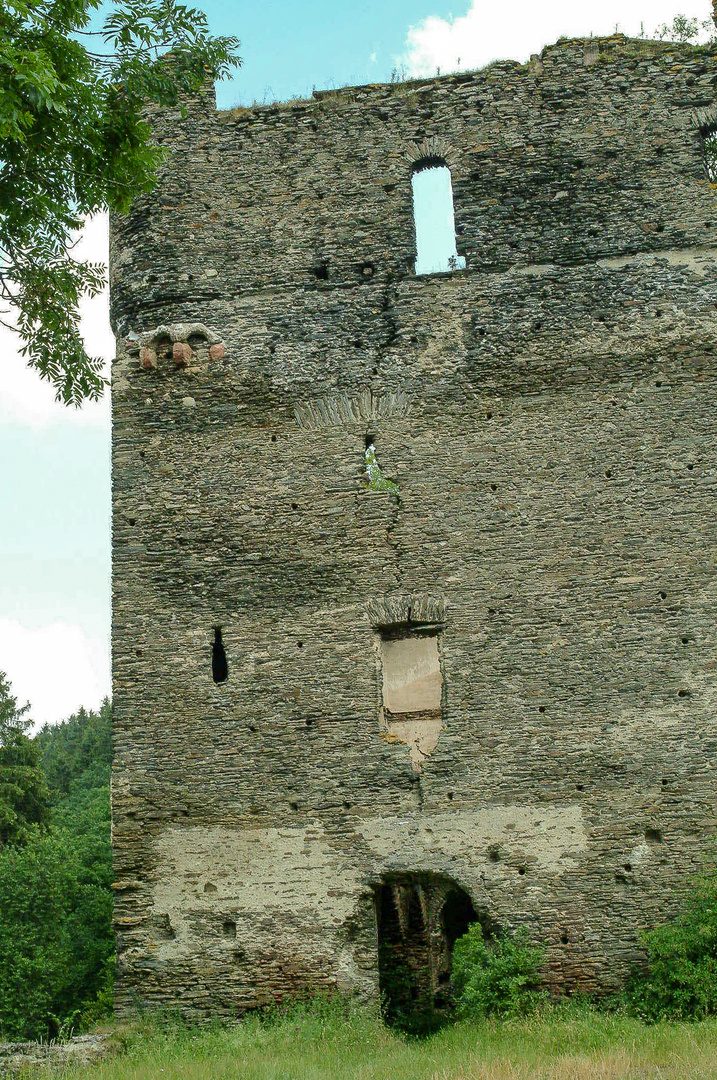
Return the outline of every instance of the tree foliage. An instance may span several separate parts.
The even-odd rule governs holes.
[[[26,715],[29,708],[28,704],[18,709],[16,698],[12,695],[9,682],[4,674],[0,671],[0,847],[24,842],[33,826],[45,826],[49,819],[49,794],[45,778],[40,766],[38,749],[26,733],[32,722]]]
[[[40,754],[41,765],[55,804],[71,792],[81,788],[106,786],[109,782],[112,758],[111,729],[112,706],[109,700],[105,698],[98,712],[81,709],[66,721],[55,725],[44,725],[35,737],[34,742]]]
[[[677,14],[671,24],[664,23],[655,29],[655,35],[658,39],[674,41],[683,44],[700,42],[715,45],[715,20],[711,18],[706,20],[688,17],[683,14]]]
[[[81,711],[62,724],[45,728],[31,744],[47,771],[53,815],[48,830],[29,829],[23,844],[10,844],[0,852],[0,1038],[49,1038],[94,1019],[110,1006],[114,971],[112,916],[109,773],[111,765],[110,729],[112,709],[106,701],[99,713]]]
[[[154,185],[161,153],[152,143],[150,127],[141,117],[145,104],[173,105],[181,94],[195,91],[210,78],[220,77],[241,62],[236,54],[237,38],[209,36],[206,16],[173,0],[117,0],[100,31],[90,31],[91,19],[103,0],[4,0],[0,5],[0,297],[5,303],[5,323],[20,331],[26,361],[56,388],[58,399],[75,405],[102,395],[101,358],[87,356],[80,333],[78,304],[82,294],[95,295],[104,285],[104,267],[72,258],[70,250],[73,232],[80,228],[85,217],[101,210],[126,211],[134,198]]]

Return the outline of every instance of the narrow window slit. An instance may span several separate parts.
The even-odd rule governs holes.
[[[212,648],[212,677],[215,683],[225,682],[228,678],[228,664],[225,650],[222,638],[222,632],[221,627],[216,627],[214,632],[215,636]]]
[[[412,184],[417,257],[414,272],[419,275],[441,272],[449,272],[466,268],[466,259],[457,253],[451,174],[446,162],[438,158],[429,158],[413,165]]]

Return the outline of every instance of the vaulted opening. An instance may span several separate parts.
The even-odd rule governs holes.
[[[160,359],[167,359],[172,355],[173,343],[171,338],[168,334],[162,333],[154,337],[152,344],[157,357]]]
[[[413,201],[417,257],[414,272],[419,275],[441,272],[449,272],[465,268],[466,259],[458,255],[456,244],[454,211],[451,174],[446,162],[438,158],[430,158],[416,163],[413,168],[412,179]]]
[[[379,983],[386,1023],[416,1034],[428,1033],[441,1026],[451,1012],[450,979],[453,946],[474,921],[485,922],[484,932],[491,933],[487,919],[480,919],[468,894],[450,879],[428,874],[403,874],[384,881],[375,889],[378,942]]]
[[[199,332],[192,332],[187,339],[187,343],[194,354],[204,357],[207,355],[209,348],[209,342],[206,334]]]

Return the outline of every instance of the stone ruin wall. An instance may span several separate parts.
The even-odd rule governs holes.
[[[115,758],[113,808],[120,1005],[178,1003],[187,1014],[232,1013],[302,988],[343,987],[371,997],[378,990],[376,891],[391,881],[456,882],[480,913],[504,928],[524,925],[550,948],[546,976],[553,988],[614,988],[638,953],[637,932],[672,911],[674,890],[696,867],[715,826],[717,603],[713,510],[715,479],[714,333],[717,311],[717,196],[705,177],[699,118],[714,103],[717,58],[704,49],[615,38],[559,42],[525,65],[498,63],[476,73],[314,94],[312,100],[216,113],[212,94],[156,118],[157,136],[169,152],[158,189],[112,225],[112,313],[120,347],[113,377]],[[387,627],[438,639],[440,706],[423,748],[385,715],[382,697]],[[445,159],[452,173],[458,246],[467,270],[416,278],[410,167],[424,156]],[[367,436],[400,495],[367,489],[364,456]],[[210,650],[216,625],[222,628],[230,678],[213,683]]]

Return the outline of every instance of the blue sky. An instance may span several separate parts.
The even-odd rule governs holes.
[[[69,411],[54,403],[52,392],[24,367],[11,334],[0,329],[0,671],[6,672],[21,703],[29,699],[34,720],[56,722],[80,706],[95,707],[109,690],[110,535],[109,402]],[[525,59],[562,35],[606,34],[617,28],[638,35],[642,24],[648,34],[679,11],[707,19],[709,0],[601,0],[600,6],[578,5],[572,0],[514,0],[508,8],[481,0],[458,0],[452,5],[436,0],[371,0],[344,5],[338,0],[265,0],[257,5],[196,1],[208,14],[212,32],[239,35],[244,64],[231,83],[218,85],[218,107],[307,96],[315,88],[389,80],[394,69],[410,77],[479,67],[496,58]],[[107,323],[105,295],[85,305],[83,325],[90,351],[109,357],[114,347]],[[90,222],[81,249],[87,259],[106,259],[106,221]]]
[[[285,100],[293,96],[308,96],[314,88],[388,80],[404,48],[407,29],[432,14],[449,15],[451,5],[429,0],[368,0],[350,4],[335,0],[304,0],[300,3],[288,3],[284,0],[263,0],[261,4],[239,6],[207,2],[203,5],[215,33],[239,35],[242,43],[241,50],[245,63],[232,84],[218,86],[219,108],[265,100]]]
[[[576,4],[570,0],[515,0],[505,8],[487,0],[456,0],[455,4],[434,0],[367,0],[351,4],[335,0],[304,0],[300,3],[270,0],[254,5],[237,5],[213,1],[202,4],[214,33],[239,35],[244,65],[232,83],[218,86],[219,108],[265,100],[285,100],[293,96],[307,96],[311,90],[356,83],[388,81],[394,68],[410,74],[425,74],[481,66],[496,58],[524,59],[564,34],[568,36],[612,33],[616,28],[637,35],[642,25],[647,33],[679,12],[707,19],[710,14],[709,0],[600,0],[599,5]]]

